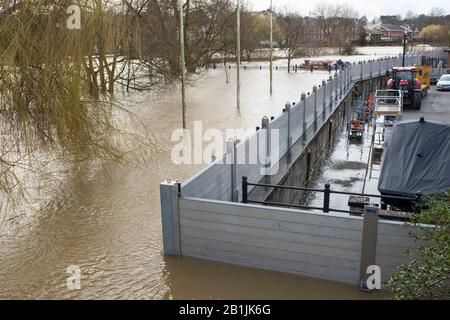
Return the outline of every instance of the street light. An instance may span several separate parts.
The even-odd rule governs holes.
[[[403,60],[402,65],[404,68],[405,64],[405,59],[407,43],[408,35],[409,33],[413,38],[414,30],[413,30],[411,34],[411,30],[408,28],[407,30],[406,27],[404,32],[403,47]]]
[[[406,47],[407,36],[407,32],[406,28],[404,32],[403,47],[403,52],[402,67],[405,67],[405,63]]]
[[[186,75],[184,41],[184,19],[183,0],[179,0],[179,20],[180,26],[179,31],[180,33],[179,38],[180,44],[179,42],[180,48],[180,62],[181,76],[182,98],[182,119],[183,129],[186,129]]]
[[[269,14],[270,34],[270,51],[269,55],[270,65],[269,69],[270,71],[270,95],[272,95],[273,91],[273,2],[274,1],[270,0],[270,7],[267,11],[265,10],[262,12],[265,14]]]
[[[270,21],[270,95],[272,95],[273,91],[273,11],[272,0],[270,0],[270,7],[269,11]]]
[[[241,60],[240,53],[241,55],[240,36],[240,0],[237,0],[237,26],[236,47],[236,54],[237,74],[237,108],[240,109],[240,91],[241,87],[240,78],[240,68]]]

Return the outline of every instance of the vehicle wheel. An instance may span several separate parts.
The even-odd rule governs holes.
[[[421,99],[422,93],[420,92],[415,92],[414,95],[414,100],[413,105],[414,109],[419,110],[421,109]]]

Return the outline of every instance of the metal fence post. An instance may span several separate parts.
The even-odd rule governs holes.
[[[415,209],[415,213],[420,213],[422,208],[421,209],[422,195],[423,197],[422,192],[420,192],[420,191],[416,193],[416,200]]]
[[[343,75],[342,79],[343,83],[343,89],[345,93],[347,89],[347,76],[346,67],[344,67],[343,71]]]
[[[367,280],[370,275],[367,273],[369,265],[370,266],[376,265],[376,257],[377,237],[378,225],[379,209],[375,207],[365,207],[364,212],[364,218],[362,236],[361,256],[360,265],[360,288],[363,290],[367,290]]]
[[[245,176],[243,176],[242,179],[242,203],[248,203],[248,178]]]
[[[303,131],[302,135],[303,139],[303,142],[306,142],[307,138],[307,127],[306,110],[306,94],[304,93],[301,94],[301,99],[303,111]]]
[[[335,80],[336,78],[335,94],[335,101],[337,104],[338,98],[338,81],[339,81],[337,77],[337,73],[335,73],[334,76]]]
[[[373,70],[372,72],[373,63],[371,59],[369,63],[370,67],[370,78],[372,78],[373,74]]]
[[[236,202],[238,201],[237,180],[237,172],[236,168],[237,162],[237,141],[233,139],[230,139],[227,144],[227,152],[232,155],[231,156],[231,200],[232,202]]]
[[[267,116],[265,116],[262,118],[261,127],[264,131],[265,130],[266,141],[265,146],[266,150],[265,155],[265,168],[270,168],[271,164],[270,157],[270,132],[269,128],[270,120]]]
[[[348,75],[348,84],[350,88],[352,86],[353,76],[353,66],[352,64],[347,68],[349,68]]]
[[[318,116],[317,107],[317,86],[315,85],[313,86],[314,102],[314,133],[317,129],[317,120]]]
[[[339,85],[340,95],[340,99],[342,99],[343,93],[343,85],[344,85],[343,81],[344,79],[342,69],[339,75]]]
[[[330,115],[333,107],[333,83],[332,79],[333,80],[332,76],[329,76],[330,90],[330,103],[329,105]]]
[[[290,131],[291,124],[290,126],[291,120],[291,107],[292,109],[291,103],[287,102],[285,106],[285,108],[287,115],[288,122],[287,129],[288,133],[287,144],[288,148],[287,153],[287,162],[290,163],[291,161],[291,154],[292,142],[291,129]]]
[[[360,62],[360,79],[362,82],[363,78],[363,64],[364,63]]]
[[[327,110],[326,105],[327,107],[326,102],[326,81],[324,80],[322,80],[323,94],[323,112],[322,114],[323,122],[325,122],[326,116],[326,108]]]
[[[347,70],[346,68],[347,71],[345,79],[345,82],[347,85],[345,90],[348,91],[350,88],[350,66],[347,66]]]
[[[350,68],[346,67],[345,72],[344,82],[345,86],[345,91],[348,91],[349,85],[348,77],[349,73],[349,69]]]
[[[333,126],[333,120],[330,119],[328,126],[329,130],[328,128],[328,143],[330,147],[331,145],[332,140]]]
[[[330,205],[330,184],[325,184],[324,193],[324,197],[323,212],[325,213],[329,213]]]
[[[349,84],[351,84],[351,83],[353,79],[352,80],[353,74],[353,70],[352,72],[353,68],[353,65],[350,65],[349,68],[350,72],[349,73]]]
[[[161,212],[162,222],[163,244],[163,251],[165,255],[181,256],[180,233],[180,225],[179,202],[181,187],[180,183],[175,181],[167,180],[160,184],[160,190]]]

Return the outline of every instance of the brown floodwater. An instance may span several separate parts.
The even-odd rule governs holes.
[[[148,127],[149,154],[146,163],[115,167],[111,170],[98,171],[85,177],[64,172],[54,178],[62,183],[44,195],[48,201],[18,233],[0,232],[0,299],[24,298],[53,299],[66,298],[81,299],[232,299],[360,299],[383,298],[383,294],[364,294],[355,286],[291,275],[188,258],[165,257],[162,253],[159,183],[167,178],[185,180],[202,167],[172,164],[170,156],[174,143],[170,140],[172,131],[180,127],[181,123],[179,90],[167,89],[157,92],[135,93],[124,96],[123,104],[138,115]],[[194,77],[193,84],[188,91],[188,127],[192,128],[193,120],[202,120],[205,128],[231,129],[236,128],[255,128],[262,117],[280,114],[285,102],[298,101],[302,91],[311,91],[313,85],[321,82],[329,74],[322,72],[304,72],[288,74],[280,71],[274,74],[274,94],[270,98],[267,70],[248,70],[242,72],[242,107],[238,111],[235,106],[234,71],[229,84],[225,83],[224,69],[206,71]],[[68,290],[66,268],[72,265],[81,266],[81,290]]]

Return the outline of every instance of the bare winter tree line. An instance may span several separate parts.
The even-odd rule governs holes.
[[[338,53],[352,54],[353,46],[365,36],[364,28],[367,22],[365,18],[360,18],[357,12],[351,7],[347,5],[318,4],[310,17],[303,17],[299,14],[285,9],[278,13],[277,18],[279,46],[286,52],[286,56],[288,60],[288,71],[290,70],[291,60],[297,56],[311,55],[317,48],[328,47],[326,48],[334,47],[338,49]]]
[[[398,15],[390,16],[381,16],[380,19],[382,23],[391,24],[399,26],[406,26],[411,30],[416,31],[415,40],[420,43],[432,44],[438,46],[446,46],[450,44],[450,15],[443,8],[437,7],[433,7],[428,14],[415,14],[411,9],[407,12],[404,18]]]
[[[27,16],[50,23],[51,19],[56,25],[46,24],[50,36],[50,29],[60,37],[65,36],[74,40],[78,35],[80,43],[75,43],[73,50],[87,58],[83,63],[83,76],[91,94],[97,97],[107,92],[113,93],[118,83],[128,88],[145,90],[152,88],[156,85],[171,83],[179,78],[180,71],[178,54],[179,50],[178,0],[31,0],[27,1],[15,0],[0,0],[0,14],[7,19],[1,24],[5,24],[14,19],[18,24],[18,19],[23,18],[25,23],[20,26],[25,30],[27,26]],[[356,40],[363,27],[363,22],[351,7],[344,5],[318,5],[312,17],[302,17],[297,13],[287,10],[277,12],[274,26],[278,47],[287,50],[287,57],[292,57],[302,49],[320,47],[338,47],[339,51]],[[183,6],[185,18],[184,27],[186,66],[188,72],[194,72],[205,65],[215,57],[229,58],[235,55],[235,39],[236,29],[234,0],[185,0]],[[252,12],[244,5],[241,16],[241,40],[242,56],[251,60],[254,50],[266,47],[269,34],[267,16],[260,12]],[[82,8],[82,27],[80,31],[64,30],[65,8],[74,2]],[[40,25],[37,29],[31,28],[26,31],[32,35],[44,27]],[[22,30],[10,28],[11,33]],[[6,38],[2,45],[9,43]]]
[[[4,204],[9,195],[22,194],[21,186],[23,172],[40,170],[43,166],[38,157],[30,156],[43,153],[75,167],[85,160],[120,161],[123,157],[123,149],[130,141],[116,138],[131,136],[117,120],[116,114],[121,113],[130,119],[135,117],[114,99],[118,90],[151,90],[178,82],[181,74],[179,59],[179,0],[0,0],[0,202]],[[185,0],[183,5],[186,66],[188,72],[196,72],[214,59],[226,60],[234,59],[236,47],[236,2],[229,0]],[[306,18],[288,10],[276,11],[274,24],[275,40],[287,53],[289,61],[306,48],[321,46],[343,46],[351,41],[349,34],[356,31],[357,15],[350,7],[331,6],[319,7],[314,18]],[[249,60],[257,49],[266,48],[269,35],[268,16],[262,12],[253,12],[243,3],[241,15],[241,55]],[[65,27],[68,16],[67,7],[77,4],[81,9],[81,30],[72,30]],[[132,141],[142,146],[142,141]]]

